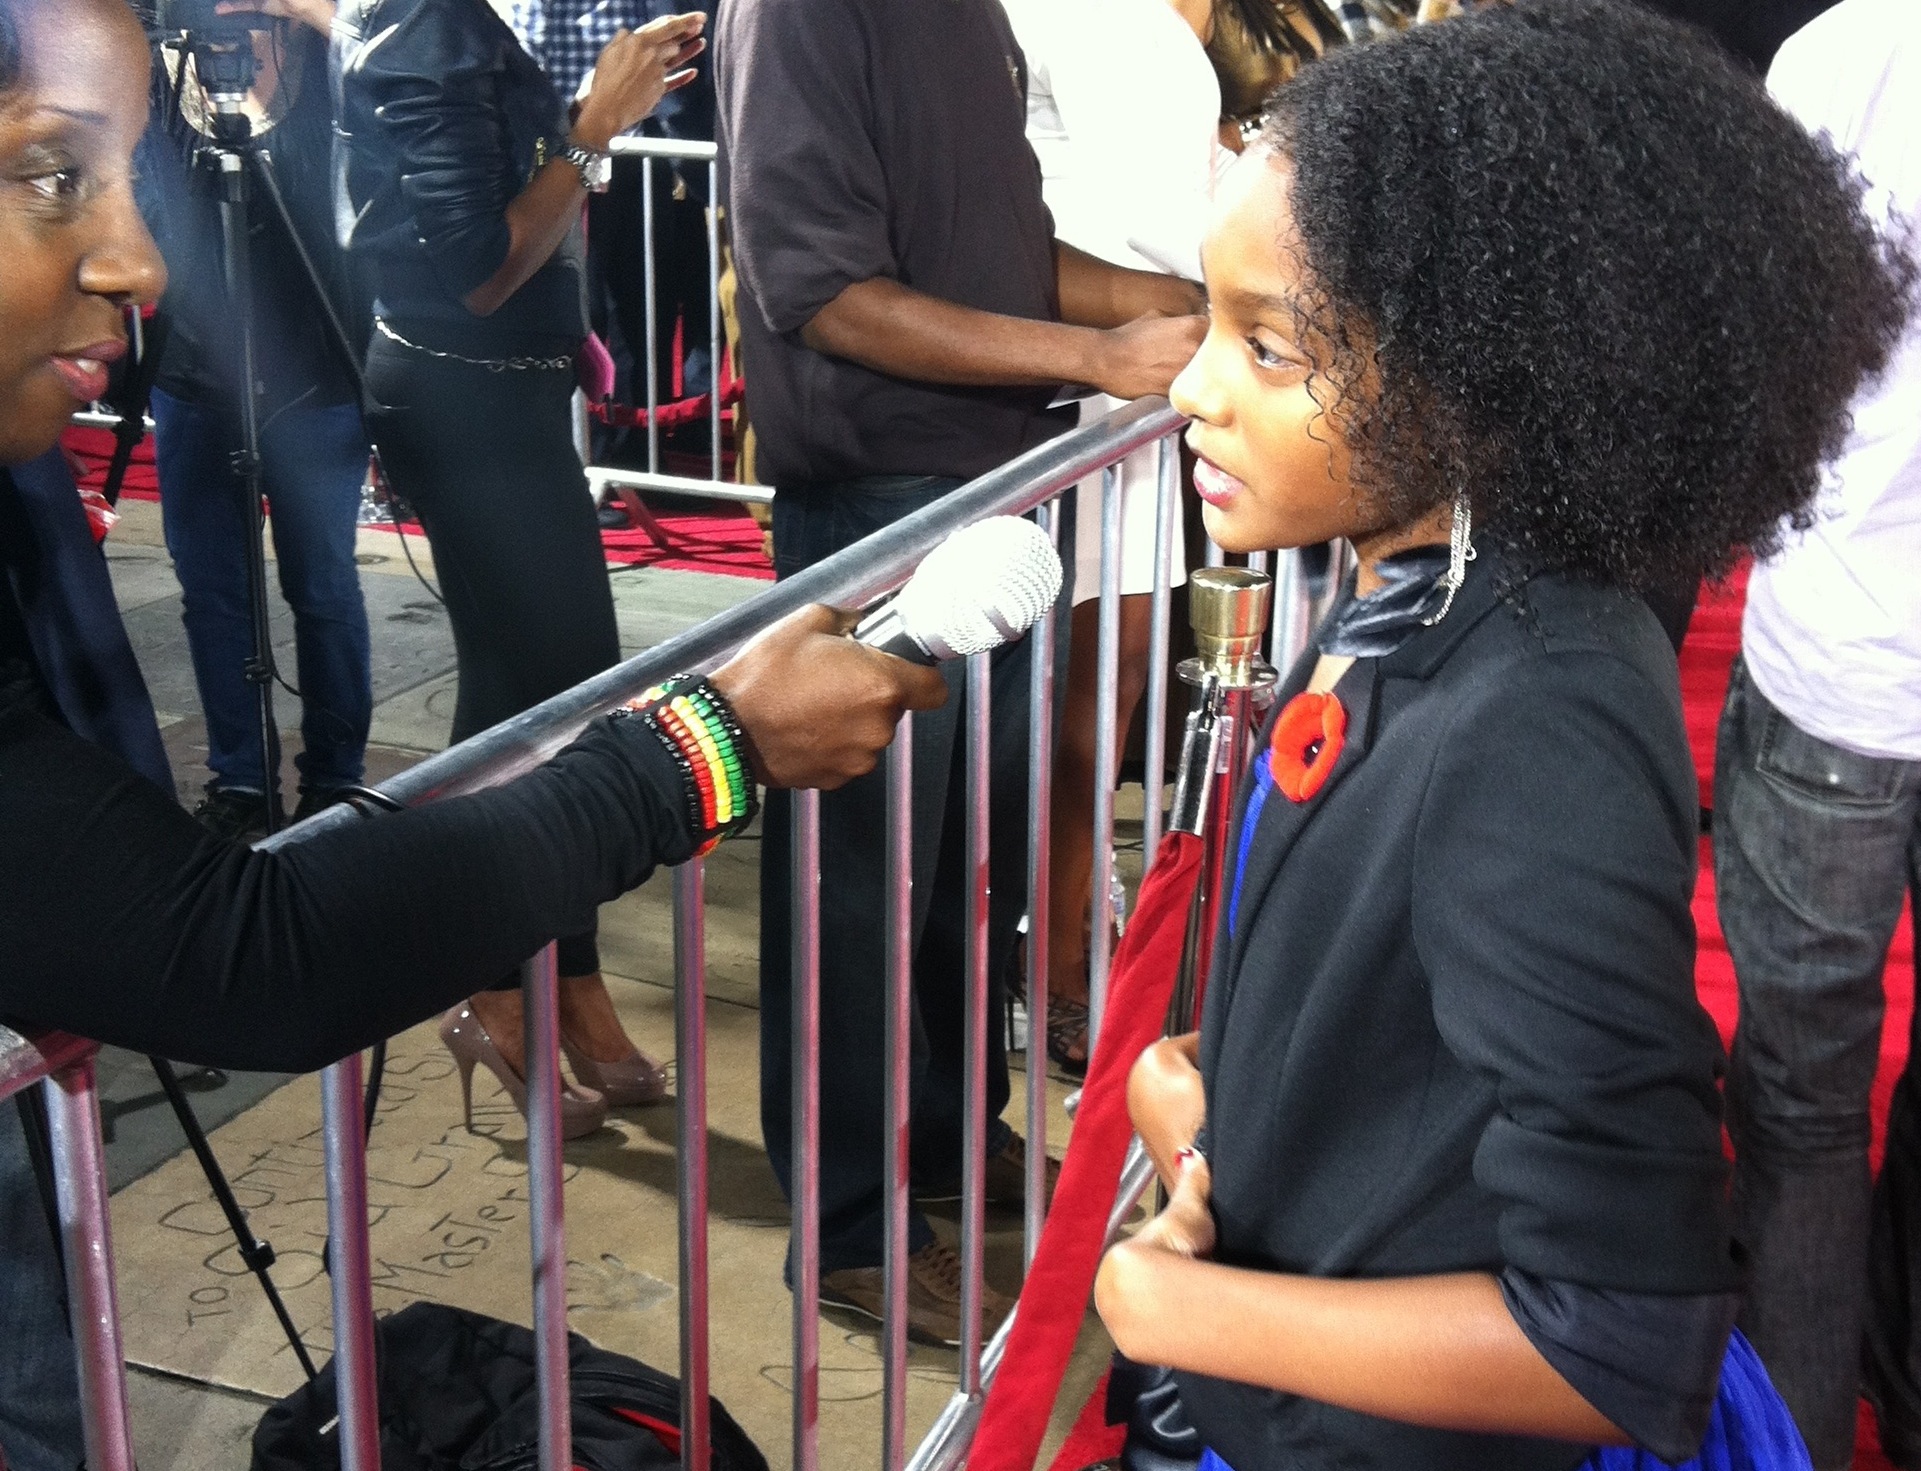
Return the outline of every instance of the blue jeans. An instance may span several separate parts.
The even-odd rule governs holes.
[[[288,408],[263,421],[263,473],[282,594],[294,615],[303,750],[296,760],[303,790],[319,791],[361,782],[372,707],[369,629],[354,555],[356,520],[370,450],[358,409],[351,404]],[[260,792],[279,785],[261,770],[258,692],[245,673],[252,654],[252,622],[248,606],[245,491],[230,462],[239,445],[238,420],[227,410],[183,401],[155,390],[152,405],[165,537],[183,592],[183,619],[208,732],[209,764],[215,787]]]
[[[12,1471],[74,1471],[85,1458],[74,1345],[64,1307],[64,1281],[25,1141],[20,1114],[13,1100],[0,1102],[0,1319],[7,1327],[0,1344],[0,1460]]]
[[[881,1264],[885,1194],[884,1152],[886,780],[883,768],[821,799],[820,974],[821,1016],[821,1267],[824,1273]],[[914,987],[911,1162],[916,1182],[945,1182],[959,1175],[964,1112],[966,823],[965,664],[944,664],[951,694],[944,708],[914,717]],[[986,1104],[990,1155],[1006,1145],[1011,1132],[999,1116],[1011,1097],[1003,1028],[994,1020],[1005,1010],[1001,978],[1025,906],[1029,645],[1022,639],[992,656],[990,998]],[[768,1152],[784,1190],[792,1179],[790,1033],[791,806],[785,793],[769,793],[762,846],[761,1027],[762,1124]],[[962,482],[932,476],[879,476],[779,493],[773,502],[776,574],[787,577],[947,494]],[[923,1216],[910,1214],[910,1251],[934,1240]]]
[[[1736,968],[1741,1002],[1728,1087],[1729,1125],[1737,1156],[1734,1195],[1737,1232],[1751,1256],[1752,1282],[1741,1322],[1804,1433],[1817,1471],[1840,1471],[1851,1463],[1866,1335],[1872,1388],[1891,1441],[1921,1429],[1921,1296],[1912,1280],[1921,1260],[1921,1137],[1916,1133],[1916,1057],[1898,1085],[1881,1185],[1869,1174],[1870,1092],[1878,1061],[1887,953],[1905,896],[1921,877],[1921,763],[1861,757],[1804,733],[1766,700],[1737,661],[1720,724],[1715,799],[1715,870],[1720,918]],[[1889,1447],[1904,1464],[1921,1465],[1921,1436]]]

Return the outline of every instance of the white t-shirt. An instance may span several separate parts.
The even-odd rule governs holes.
[[[1753,571],[1744,620],[1742,652],[1758,689],[1798,727],[1834,745],[1871,757],[1921,761],[1921,320],[1911,321],[1884,374],[1855,398],[1853,431],[1828,472],[1814,526]],[[1786,41],[1769,72],[1768,88],[1789,113],[1854,157],[1869,187],[1868,208],[1894,230],[1921,219],[1921,0],[1843,0]]]
[[[1005,7],[1028,63],[1028,136],[1042,168],[1044,198],[1054,216],[1057,238],[1114,264],[1174,273],[1199,281],[1199,247],[1210,197],[1221,105],[1218,79],[1197,36],[1166,0],[1005,0]]]

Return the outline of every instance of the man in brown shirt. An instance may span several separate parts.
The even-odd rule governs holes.
[[[1164,392],[1204,335],[1199,289],[1170,278],[1115,268],[1054,241],[1037,164],[1025,140],[1025,62],[997,0],[730,0],[716,27],[716,73],[723,182],[741,285],[743,360],[765,481],[774,485],[775,564],[783,577],[812,564],[1071,426],[1048,406],[1062,384],[1088,384],[1127,399]],[[821,918],[821,1266],[826,1299],[878,1317],[884,1195],[884,779],[877,774],[823,800]],[[913,1178],[922,1198],[950,1194],[960,1172],[964,1022],[962,721],[959,665],[948,707],[915,721],[915,994]],[[769,803],[762,863],[762,1122],[770,1155],[784,1185],[792,1178],[789,1055],[790,809],[780,799]],[[1027,646],[1023,642],[995,656],[992,932],[995,991],[1024,903]],[[910,1315],[916,1337],[959,1340],[958,1265],[917,1212],[911,1217]],[[1005,1053],[996,1029],[989,1056],[989,1199],[1019,1202],[1024,1144],[998,1117],[1009,1096]]]

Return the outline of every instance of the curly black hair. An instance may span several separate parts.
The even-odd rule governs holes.
[[[1523,0],[1329,55],[1276,94],[1261,142],[1289,167],[1291,207],[1315,298],[1303,327],[1354,456],[1355,481],[1396,525],[1464,492],[1477,527],[1512,563],[1644,590],[1724,573],[1744,551],[1769,552],[1787,524],[1808,525],[1822,465],[1842,445],[1856,388],[1886,361],[1906,316],[1916,269],[1902,244],[1876,236],[1849,165],[1772,103],[1759,83],[1690,31],[1619,0]]]

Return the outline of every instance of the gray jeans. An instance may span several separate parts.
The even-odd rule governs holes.
[[[1737,660],[1722,715],[1716,765],[1714,851],[1720,918],[1736,968],[1741,1006],[1728,1087],[1729,1123],[1737,1158],[1734,1197],[1737,1230],[1751,1258],[1752,1280],[1742,1322],[1806,1438],[1817,1471],[1843,1471],[1851,1464],[1865,1344],[1870,1394],[1882,1412],[1884,1438],[1898,1465],[1921,1467],[1921,1156],[1913,1056],[1898,1087],[1879,1186],[1869,1172],[1870,1093],[1878,1059],[1888,950],[1906,894],[1921,884],[1921,763],[1862,757],[1805,734],[1765,699]]]

